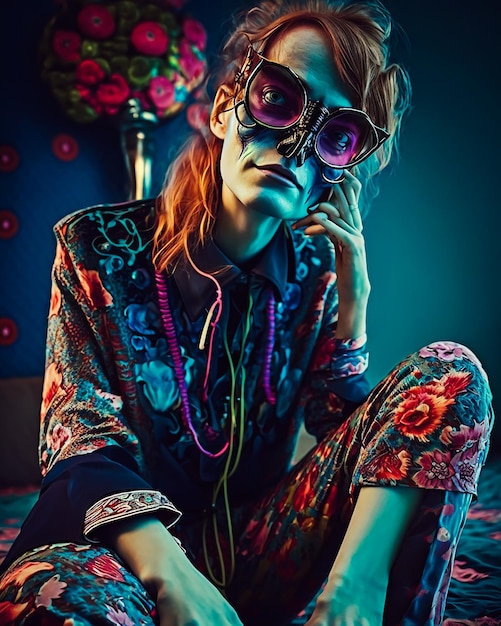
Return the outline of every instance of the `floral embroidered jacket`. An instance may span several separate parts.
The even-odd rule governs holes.
[[[184,409],[188,412],[199,446],[183,418],[183,392],[176,375],[171,332],[166,331],[164,304],[160,303],[151,256],[156,204],[152,200],[115,205],[103,205],[74,213],[56,224],[57,250],[54,265],[49,316],[46,369],[41,416],[40,460],[44,477],[40,498],[3,567],[23,551],[46,543],[66,541],[86,541],[99,526],[139,513],[154,512],[169,526],[182,515],[195,516],[209,505],[213,484],[221,475],[230,419],[244,415],[242,459],[229,485],[233,503],[251,499],[289,470],[301,423],[317,438],[345,419],[367,396],[365,337],[336,341],[337,295],[333,247],[325,237],[309,238],[283,227],[251,267],[237,268],[211,240],[191,253],[198,269],[216,276],[222,290],[222,307],[217,325],[209,311],[216,298],[216,283],[181,257],[173,273],[163,278],[185,381]]]

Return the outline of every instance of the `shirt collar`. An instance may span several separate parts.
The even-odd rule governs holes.
[[[194,263],[200,270],[215,277],[222,289],[234,281],[247,280],[248,275],[253,274],[268,280],[274,288],[276,300],[283,300],[288,282],[294,282],[296,274],[296,263],[291,231],[284,223],[284,227],[279,229],[271,241],[256,258],[251,265],[246,265],[245,271],[235,265],[223,252],[212,238],[208,238],[205,243],[191,251],[191,256]],[[213,281],[195,270],[184,252],[178,262],[172,274],[186,310],[193,322],[215,301],[215,286]]]

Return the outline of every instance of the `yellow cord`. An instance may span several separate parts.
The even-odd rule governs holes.
[[[230,421],[228,450],[224,468],[220,480],[214,485],[212,503],[212,525],[221,574],[221,578],[217,577],[210,563],[207,546],[207,529],[208,519],[204,519],[203,530],[203,554],[208,573],[212,581],[219,587],[224,590],[232,581],[235,569],[235,548],[228,489],[228,480],[235,472],[240,462],[244,441],[245,419],[245,392],[246,372],[243,362],[247,340],[251,327],[251,313],[254,299],[250,296],[239,358],[235,366],[228,343],[226,328],[223,337],[224,346],[229,365],[231,379],[230,402]],[[218,524],[215,507],[221,488],[223,499],[228,535],[230,558],[230,569],[227,573],[218,530]],[[241,374],[240,387],[240,398],[236,397],[237,374],[240,370]],[[233,459],[235,443],[235,433],[237,442],[236,454]]]

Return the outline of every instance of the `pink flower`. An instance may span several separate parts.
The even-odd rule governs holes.
[[[180,53],[179,64],[184,74],[188,80],[197,79],[203,74],[205,67],[204,63],[196,57],[192,50],[191,45],[187,39],[182,39],[179,47]]]
[[[105,78],[106,73],[98,63],[91,59],[87,59],[78,64],[75,73],[77,82],[90,86],[95,85],[100,82]]]
[[[419,351],[419,355],[425,358],[429,357],[431,358],[435,357],[447,362],[451,362],[455,359],[461,359],[466,358],[476,365],[483,377],[487,380],[487,376],[478,358],[470,349],[463,345],[450,341],[446,341],[442,342],[435,342],[423,348]]]
[[[137,51],[145,55],[158,56],[162,55],[167,51],[168,43],[168,38],[165,32],[161,26],[155,22],[151,21],[147,21],[139,23],[135,26],[131,34],[131,40],[133,45]]]
[[[124,611],[121,606],[117,608],[107,605],[106,606],[108,612],[106,616],[110,621],[110,622],[116,626],[134,626],[134,622],[130,619]]]
[[[419,355],[424,358],[431,357],[435,357],[447,362],[451,362],[455,359],[462,359],[462,353],[461,346],[452,342],[435,342],[423,348],[419,351]]]
[[[185,36],[188,41],[192,43],[200,50],[205,50],[207,39],[206,31],[205,30],[201,23],[196,20],[188,18],[184,20],[183,25],[183,31]]]
[[[116,113],[120,105],[123,104],[129,95],[130,91],[127,81],[119,73],[113,73],[107,81],[101,83],[98,87],[96,93],[97,100],[103,105],[107,113],[112,114]]]
[[[208,125],[209,117],[209,106],[197,103],[192,103],[187,108],[186,114],[188,122],[191,127],[196,130],[200,130]]]
[[[71,430],[60,423],[58,423],[47,437],[47,445],[53,452],[57,452],[63,448],[68,443],[71,438]]]
[[[101,40],[106,39],[114,33],[115,29],[115,22],[113,16],[104,6],[97,4],[91,4],[84,7],[78,14],[78,25],[81,31],[88,37],[92,39]]]
[[[52,50],[65,61],[70,62],[80,61],[80,50],[81,40],[78,32],[58,30],[54,33],[52,41]]]
[[[60,582],[60,578],[59,573],[53,576],[41,586],[36,596],[35,601],[35,606],[42,606],[48,609],[52,606],[52,600],[61,597],[68,583]]]
[[[414,477],[417,484],[422,487],[431,489],[440,488],[451,490],[453,486],[454,469],[451,463],[450,452],[441,453],[438,449],[431,453],[424,453],[418,461],[422,468]]]
[[[168,109],[174,102],[175,91],[174,86],[170,80],[163,76],[159,76],[152,79],[150,82],[148,93],[155,106],[159,109]]]
[[[448,437],[452,450],[465,452],[469,450],[474,452],[485,447],[485,424],[475,422],[473,428],[463,424],[460,426],[459,431],[449,430],[448,433]]]

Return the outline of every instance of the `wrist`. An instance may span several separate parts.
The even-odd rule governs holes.
[[[338,313],[338,320],[336,328],[336,338],[341,339],[347,339],[360,337],[366,333],[367,304],[368,300],[364,299],[350,302],[339,302]]]
[[[167,569],[171,570],[181,560],[185,561],[186,557],[178,542],[157,518],[150,516],[139,516],[114,525],[106,531],[103,537],[104,542],[112,548],[146,587],[158,589],[165,581]]]

